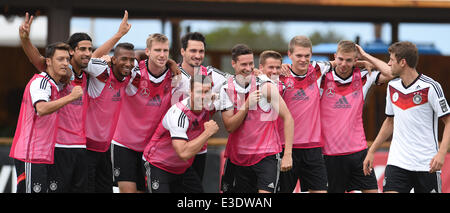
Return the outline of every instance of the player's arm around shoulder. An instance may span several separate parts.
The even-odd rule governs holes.
[[[379,84],[383,84],[393,79],[394,77],[391,72],[391,70],[388,64],[385,62],[369,54],[363,50],[363,48],[358,45],[356,45],[359,53],[362,59],[366,60],[370,63],[379,71],[380,71],[380,75],[377,82]]]

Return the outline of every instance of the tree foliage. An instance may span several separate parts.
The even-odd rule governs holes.
[[[273,30],[269,31],[265,25],[265,23],[258,23],[243,22],[238,27],[226,26],[220,27],[213,29],[210,33],[205,33],[206,41],[208,49],[229,51],[233,46],[239,43],[243,43],[247,45],[254,50],[265,50],[270,49],[279,51],[283,51],[287,49],[288,44],[283,37],[281,27],[277,27]]]
[[[309,37],[313,45],[315,45],[323,43],[336,43],[344,39],[344,37],[333,30],[328,29],[330,30],[326,31],[328,32],[322,33],[321,32],[316,30],[311,35],[310,33]]]

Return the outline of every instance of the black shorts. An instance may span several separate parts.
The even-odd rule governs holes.
[[[54,152],[55,160],[56,171],[56,175],[55,179],[50,180],[51,182],[49,188],[50,192],[65,193],[86,193],[88,189],[88,175],[87,156],[85,148],[62,148],[56,147]]]
[[[111,147],[111,153],[113,161],[112,163],[113,171],[113,178],[114,186],[118,186],[117,182],[123,181],[127,181],[136,183],[136,187],[138,191],[145,191],[145,175],[143,169],[142,152],[138,152],[128,148],[112,144]]]
[[[203,188],[203,184],[202,182],[206,163],[207,153],[202,153],[204,154],[199,154],[195,155],[195,157],[193,163],[191,167],[193,169],[186,170],[188,171],[183,174],[183,180],[184,192],[187,193],[202,193],[204,192]]]
[[[426,171],[412,171],[406,170],[396,166],[391,165],[387,165],[385,171],[385,177],[383,183],[383,191],[394,191],[402,193],[409,193],[413,188],[415,193],[441,193],[441,172],[430,173]]]
[[[264,190],[266,191],[275,193],[278,189],[278,185],[281,162],[279,154],[268,156],[259,162],[253,165],[249,166],[235,166],[235,179],[236,183],[235,192],[240,193],[256,193],[260,190]]]
[[[235,179],[236,167],[238,167],[234,164],[228,159],[226,159],[226,161],[224,164],[223,173],[221,176],[220,188],[223,193],[234,193],[235,191],[236,183]]]
[[[319,146],[318,148],[296,149],[298,148],[292,149],[293,168],[288,171],[280,173],[280,192],[285,193],[292,193],[296,186],[298,180],[300,180],[301,191],[316,190],[327,190],[327,176],[325,164],[322,153],[322,150]]]
[[[49,192],[50,180],[55,179],[56,173],[56,167],[52,164],[38,164],[25,162],[15,159],[14,160],[17,177],[17,186],[16,193],[45,193]]]
[[[105,152],[99,152],[88,150],[87,149],[88,172],[88,192],[93,193],[113,193],[113,185],[112,168],[110,148]]]
[[[144,165],[146,180],[147,192],[152,193],[183,193],[183,174],[174,174],[166,171],[157,167],[146,161],[142,160]],[[189,169],[193,170],[191,166]]]
[[[324,155],[325,163],[327,169],[328,185],[328,192],[333,193],[341,193],[348,192],[354,190],[373,190],[378,189],[378,186],[375,174],[374,172],[367,176],[364,175],[363,170],[363,162],[365,158],[367,153],[367,149],[354,153],[346,155],[342,155],[334,156]]]

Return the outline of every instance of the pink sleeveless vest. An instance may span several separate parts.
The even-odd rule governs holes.
[[[258,106],[254,109],[249,110],[245,119],[239,128],[229,134],[225,152],[225,157],[228,157],[231,161],[233,163],[240,166],[250,166],[255,164],[266,157],[275,154],[280,153],[282,148],[280,138],[278,132],[277,119],[261,119],[263,118],[272,117],[273,111],[265,112]],[[234,104],[235,108],[234,113],[237,113],[237,109],[245,103],[245,99],[243,94],[239,94],[236,92],[232,77],[228,81],[228,88],[226,92]],[[249,92],[245,96],[251,93],[257,89],[255,78],[253,75],[250,85],[251,87]]]
[[[117,122],[120,107],[122,99],[125,93],[125,88],[131,78],[128,76],[121,82],[115,78],[115,77],[111,68],[111,72],[106,78],[101,80],[105,82],[105,85],[101,93],[98,97],[94,98],[89,97],[89,105],[86,116],[86,137],[87,141],[86,145],[88,150],[99,152],[105,152],[109,149],[111,141]]]
[[[54,164],[54,149],[56,138],[56,128],[58,121],[58,112],[55,112],[48,115],[40,116],[37,115],[33,106],[30,93],[30,86],[32,81],[39,77],[45,77],[36,73],[26,86],[23,97],[15,135],[13,141],[10,152],[10,157],[21,161],[42,164]],[[49,80],[48,82],[51,84],[51,94],[50,101],[56,100],[58,96],[58,92],[55,84]]]
[[[202,75],[211,77],[211,88],[214,87],[214,82],[212,80],[212,74],[208,75],[208,71],[207,68],[202,65],[200,67],[201,76]],[[186,91],[184,92],[188,92],[188,94],[183,94],[185,95],[180,96],[179,101],[181,101],[186,98],[189,97],[189,93],[191,91]],[[200,153],[206,152],[208,144],[206,142],[205,144],[199,152]],[[181,67],[181,64],[179,64],[179,67]],[[189,85],[189,90],[190,90],[190,86]],[[193,77],[192,75],[191,78]],[[190,84],[190,81],[189,82]]]
[[[87,81],[87,76],[84,72],[81,78],[76,78],[63,88],[63,89],[60,93],[59,97],[63,97],[71,93],[73,87],[77,86],[81,86],[83,89],[83,96],[77,100],[74,101],[68,104],[63,107],[58,111],[59,115],[58,127],[56,139],[56,144],[69,145],[86,145],[85,123],[86,115],[86,111],[88,106]]]
[[[321,135],[320,116],[320,112],[319,108],[320,104],[320,92],[317,84],[317,80],[321,73],[319,66],[314,67],[310,64],[305,78],[297,78],[293,76],[280,76],[280,81],[282,81],[286,87],[283,98],[294,119],[294,133],[293,148],[309,148],[322,147],[323,145],[320,140]],[[279,121],[279,132],[283,147],[285,142],[284,135],[284,125],[281,119]]]
[[[339,85],[335,82],[332,71],[327,73],[324,80],[324,89],[320,105],[322,132],[322,142],[324,143],[323,152],[326,155],[345,155],[357,152],[366,149],[367,145],[364,132],[362,116],[364,100],[363,96],[361,74],[359,69],[355,68],[353,71],[352,82],[348,84]]]
[[[162,122],[160,122],[158,127],[150,141],[147,145],[143,154],[145,159],[150,163],[155,166],[168,172],[175,174],[182,174],[191,166],[195,156],[190,159],[186,161],[181,160],[178,155],[174,149],[172,143],[172,139],[168,130],[164,128]],[[192,140],[199,136],[204,130],[204,123],[208,121],[210,117],[210,112],[205,110],[204,110],[198,115],[195,114],[184,105],[180,101],[175,105],[182,110],[188,118],[189,122],[189,126],[187,132],[188,140]]]
[[[132,96],[125,95],[121,107],[117,125],[113,139],[114,140],[127,147],[138,152],[143,152],[146,144],[151,138],[161,120],[171,106],[172,90],[171,84],[172,76],[170,69],[161,83],[154,83],[150,81],[145,60],[139,62],[141,73],[140,79],[135,79],[136,86],[138,90],[136,94]]]

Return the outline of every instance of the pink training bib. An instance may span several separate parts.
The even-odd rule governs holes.
[[[363,127],[363,123],[362,116],[364,100],[362,88],[363,84],[359,68],[353,69],[352,83],[339,85],[335,82],[332,72],[328,72],[325,77],[324,84],[324,89],[320,105],[322,132],[322,142],[324,143],[323,152],[326,155],[344,155],[354,153],[366,149],[367,145]]]
[[[255,164],[266,157],[281,152],[281,142],[278,133],[277,119],[260,119],[266,117],[271,117],[272,111],[264,112],[258,105],[255,109],[251,109],[249,110],[245,119],[239,128],[229,134],[227,146],[226,145],[225,157],[228,157],[231,161],[233,163],[240,166],[250,166]],[[229,97],[235,105],[234,113],[237,113],[237,109],[244,103],[246,96],[257,89],[255,77],[253,76],[250,84],[251,88],[249,92],[245,94],[238,94],[235,88],[232,77],[229,79],[227,93]]]
[[[31,100],[30,89],[31,82],[40,77],[47,78],[39,74],[35,74],[26,86],[23,97],[15,135],[13,141],[10,152],[10,157],[26,162],[41,164],[54,164],[54,149],[55,145],[57,128],[56,128],[58,121],[58,112],[56,112],[42,116],[37,115]],[[50,101],[53,101],[57,99],[58,95],[57,86],[50,80],[47,82],[51,84],[51,94]]]
[[[86,145],[85,123],[88,104],[87,81],[87,77],[84,72],[81,78],[74,77],[75,79],[65,86],[60,93],[59,97],[63,97],[71,93],[72,89],[76,86],[81,86],[83,89],[83,96],[77,100],[70,103],[58,110],[59,117],[57,134],[56,139],[56,144],[69,145]]]
[[[98,76],[98,79],[106,83],[101,93],[98,97],[94,98],[89,97],[89,106],[87,110],[86,127],[87,149],[98,152],[105,152],[109,149],[111,141],[117,122],[119,111],[123,96],[125,95],[125,88],[131,78],[128,75],[122,82],[116,79],[111,68],[111,73],[106,75],[98,75],[100,76],[106,76],[101,79]]]
[[[125,95],[121,107],[117,125],[113,138],[113,140],[129,148],[138,152],[143,152],[147,142],[150,140],[158,125],[171,105],[172,91],[171,83],[172,77],[170,69],[161,83],[154,83],[150,81],[148,72],[145,60],[139,62],[139,65],[141,72],[141,76],[135,78],[133,82],[138,89],[137,93],[132,96]]]
[[[165,129],[161,121],[157,129],[152,138],[146,147],[143,155],[146,160],[153,165],[168,172],[175,174],[182,174],[191,166],[195,156],[190,159],[186,161],[180,159],[178,155],[174,149],[172,143],[172,139],[169,130]],[[204,123],[208,121],[210,117],[210,112],[205,110],[204,110],[198,115],[194,113],[190,110],[184,105],[180,101],[175,105],[180,109],[181,109],[188,118],[189,122],[189,126],[187,132],[188,140],[192,140],[198,137],[204,130]]]
[[[318,65],[314,67],[310,64],[305,78],[297,78],[291,75],[289,76],[280,76],[280,81],[282,81],[286,87],[283,96],[283,98],[294,120],[294,133],[293,148],[309,148],[322,147],[323,145],[320,141],[321,134],[320,117],[320,92],[317,84],[317,80],[321,75],[320,67]],[[279,132],[281,140],[284,146],[285,141],[284,136],[284,125],[282,119],[279,122]]]

